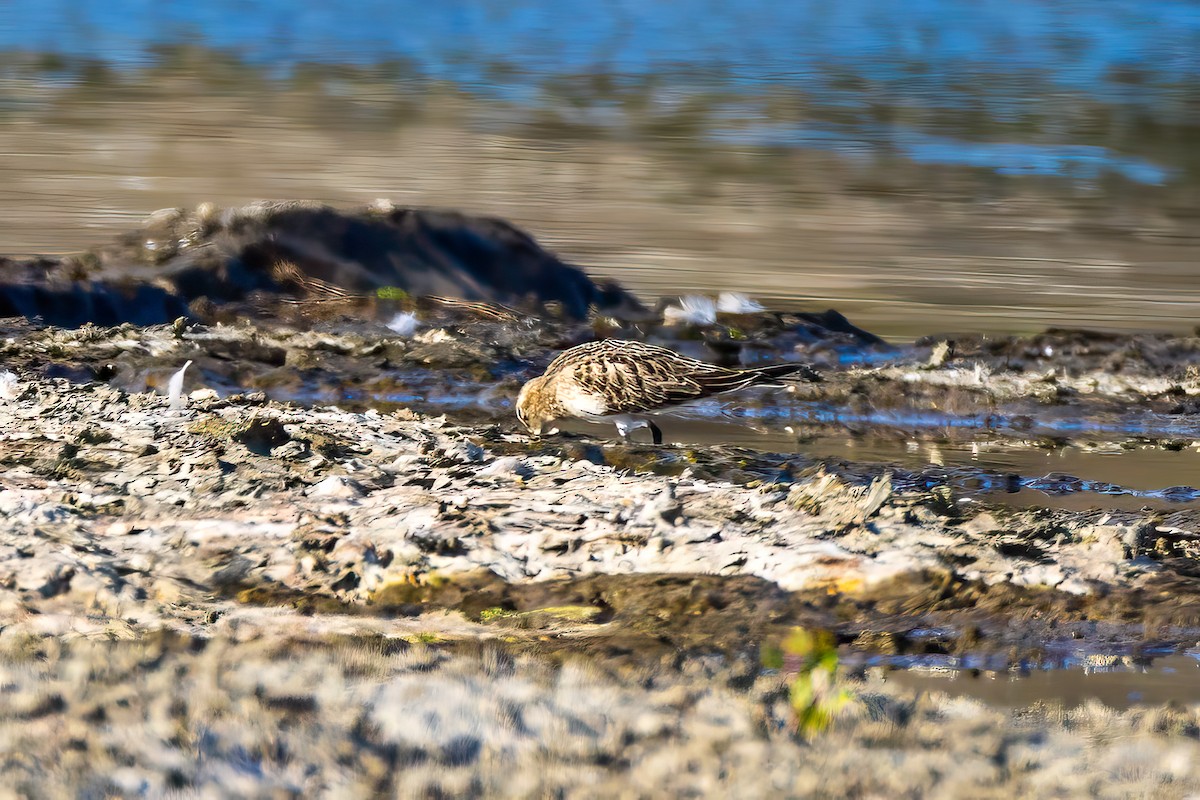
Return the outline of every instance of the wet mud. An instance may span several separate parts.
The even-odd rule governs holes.
[[[22,387],[8,404],[15,417],[4,463],[39,480],[81,481],[98,478],[123,490],[104,509],[141,508],[145,501],[130,487],[157,486],[167,479],[137,479],[126,472],[171,475],[185,457],[187,485],[221,491],[224,504],[241,493],[290,495],[319,485],[356,502],[378,490],[463,491],[490,469],[524,487],[550,465],[594,482],[595,509],[562,514],[560,500],[541,513],[570,531],[622,498],[629,483],[677,496],[684,485],[719,486],[752,504],[757,524],[768,534],[784,513],[813,516],[828,528],[814,542],[862,539],[882,513],[902,526],[972,532],[929,562],[910,554],[902,569],[866,570],[833,547],[828,568],[785,587],[798,605],[777,613],[778,623],[738,634],[751,643],[796,623],[837,629],[838,620],[866,624],[879,612],[866,587],[885,584],[877,603],[918,614],[974,611],[1047,614],[1064,624],[1087,617],[1119,625],[1186,628],[1194,624],[1190,591],[1175,591],[1169,603],[1144,603],[1152,587],[1195,575],[1197,515],[1187,486],[1158,486],[1169,477],[1186,479],[1196,446],[1144,435],[1104,441],[1104,431],[1048,440],[996,437],[964,445],[956,430],[876,425],[866,433],[832,423],[777,431],[765,441],[719,442],[728,421],[675,422],[678,443],[663,447],[615,442],[603,428],[529,441],[508,410],[517,387],[564,344],[591,330],[571,323],[477,321],[467,311],[442,311],[461,315],[457,322],[403,337],[371,321],[297,328],[293,322],[208,326],[181,320],[172,326],[62,329],[9,320],[3,356]],[[544,602],[532,600],[493,564],[466,560],[455,571],[492,573],[485,585],[408,581],[379,594],[364,590],[358,570],[333,576],[323,589],[221,579],[221,596],[254,604],[280,603],[347,613],[359,603],[383,616],[447,607],[476,619],[484,611],[526,613],[538,606],[594,608],[597,618],[646,619],[656,615],[642,609],[619,614],[605,589],[560,581]],[[762,408],[834,406],[850,386],[950,382],[961,367],[922,369],[899,365],[839,367],[825,360],[826,381],[766,393],[738,400]],[[1164,466],[1125,488],[1093,461],[1083,477],[1031,467],[1068,452],[1112,459],[1134,458],[1131,479],[1148,455],[1165,458]],[[1124,382],[1072,400],[1081,407],[1154,402],[1157,392],[1137,394],[1144,383],[1164,377],[1106,375]],[[1063,560],[1072,548],[1103,550],[1140,577],[1127,581],[1071,569]],[[400,451],[364,441],[363,423],[409,443],[414,475],[378,459]],[[454,529],[495,531],[490,512],[470,523],[476,501],[458,500],[461,508],[436,511]],[[470,553],[459,532],[405,544],[455,561]],[[185,359],[194,362],[184,377],[190,405],[181,413],[164,407],[167,378]],[[1032,384],[1012,379],[1007,387],[979,389],[1018,404]],[[904,449],[904,458],[854,451],[873,438]],[[858,588],[832,612],[824,595],[830,586]],[[46,413],[61,416],[64,429],[34,433]],[[683,330],[676,341],[680,349],[708,347]],[[141,415],[142,434],[124,428],[131,408]],[[1079,508],[1054,507],[1054,497],[1079,497]],[[551,555],[572,556],[570,539],[549,548]],[[174,456],[158,444],[161,437],[181,438]],[[643,526],[675,525],[642,510]],[[623,548],[656,538],[653,531],[637,533]],[[756,615],[740,607],[731,616],[749,625]],[[475,363],[463,364],[463,353],[487,350]],[[338,390],[346,394],[335,406],[320,402]],[[964,454],[958,464],[943,455],[957,446]],[[1013,585],[1035,592],[1027,597],[1005,593]],[[95,408],[106,408],[105,425],[96,424]],[[892,359],[921,359],[892,348]],[[854,641],[862,631],[850,629],[839,634]],[[727,538],[722,521],[710,535]],[[889,545],[904,553],[903,535]],[[820,345],[804,350],[820,361]],[[1027,641],[1046,635],[1035,625]],[[34,446],[39,437],[62,445]],[[662,557],[675,545],[657,544]],[[1034,589],[1058,586],[1043,597]]]

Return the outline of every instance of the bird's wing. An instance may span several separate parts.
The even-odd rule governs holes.
[[[634,342],[601,348],[597,347],[593,357],[577,359],[561,368],[571,370],[571,379],[582,391],[602,398],[608,414],[642,412],[677,404],[742,387],[754,382],[756,375],[737,370],[732,370],[687,357],[666,349]]]

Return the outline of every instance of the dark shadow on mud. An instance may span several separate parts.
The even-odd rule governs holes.
[[[106,327],[127,323],[142,326],[157,324],[187,315],[188,309],[182,298],[157,286],[143,285],[123,286],[101,281],[90,281],[59,286],[13,283],[0,283],[0,317],[24,317],[58,327],[77,328],[88,323]]]

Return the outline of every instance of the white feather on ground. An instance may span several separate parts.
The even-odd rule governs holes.
[[[741,293],[724,292],[719,295],[717,302],[717,310],[723,313],[738,314],[745,314],[756,313],[766,309],[762,304]]]
[[[21,394],[21,388],[18,377],[12,372],[6,370],[0,373],[0,400],[5,401],[15,400]]]
[[[410,312],[401,312],[396,314],[386,326],[395,333],[403,337],[409,337],[413,335],[417,329],[420,323],[415,314]]]
[[[182,394],[183,384],[186,370],[193,362],[189,359],[180,369],[171,376],[168,383],[168,391],[169,407],[173,410],[180,410],[186,407],[186,399]]]
[[[680,298],[678,306],[669,306],[663,311],[664,323],[671,325],[681,324],[700,325],[710,325],[716,323],[716,305],[713,299],[707,296],[691,295]]]

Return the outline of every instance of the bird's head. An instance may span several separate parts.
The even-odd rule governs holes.
[[[546,387],[546,376],[540,376],[529,381],[521,388],[516,405],[516,413],[519,421],[534,436],[557,433],[558,428],[547,428],[547,424],[561,416],[556,399]]]

